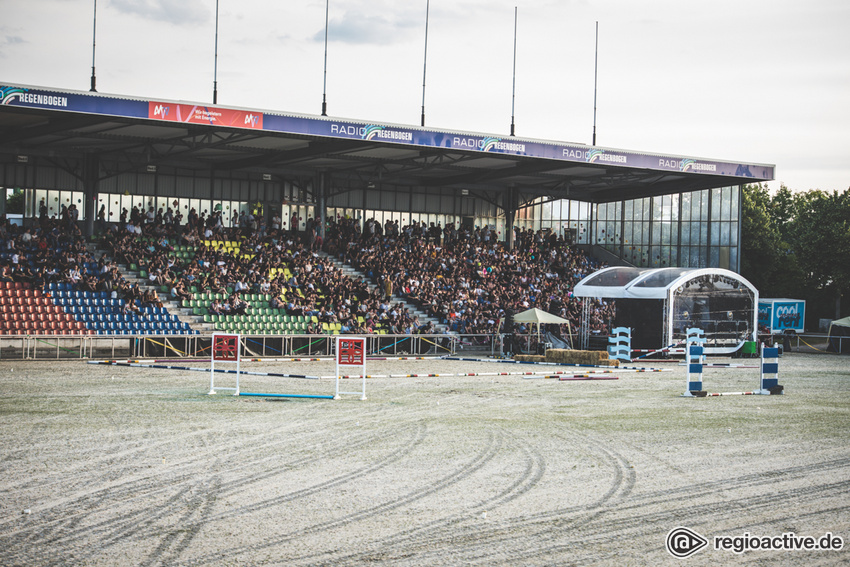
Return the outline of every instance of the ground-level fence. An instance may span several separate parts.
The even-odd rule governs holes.
[[[143,358],[209,358],[212,345],[212,335],[118,335],[114,336],[92,335],[71,336],[65,335],[38,335],[4,336],[0,339],[0,359],[30,359]],[[475,351],[490,351],[493,338],[485,335],[463,335],[430,334],[426,335],[366,335],[367,353],[372,357],[409,355],[426,356],[455,355],[460,348]],[[333,356],[336,335],[241,335],[244,358],[300,357],[304,358]]]
[[[208,358],[211,345],[211,335],[194,335],[56,335],[40,335],[0,336],[0,360],[24,359],[141,358]],[[504,335],[474,334],[433,334],[429,335],[368,335],[367,348],[370,356],[435,355],[457,354],[461,352],[495,356],[503,355]],[[309,357],[332,356],[334,335],[242,335],[243,346],[250,357]],[[829,342],[826,335],[801,334],[790,337],[790,352],[828,352]],[[590,343],[591,350],[605,350],[608,336],[600,336],[596,344]],[[850,352],[850,337],[842,337],[845,342],[843,352]],[[518,341],[525,343],[527,337],[516,335]],[[779,341],[771,340],[782,346],[781,337]]]

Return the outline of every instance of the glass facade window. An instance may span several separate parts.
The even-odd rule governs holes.
[[[593,245],[613,254],[629,265],[652,268],[677,267],[703,268],[708,267],[721,268],[738,271],[738,240],[741,191],[739,185],[712,189],[598,204],[561,202],[562,218],[553,220],[553,225],[564,224],[577,229],[577,243]],[[556,206],[539,209],[540,214],[557,211]]]

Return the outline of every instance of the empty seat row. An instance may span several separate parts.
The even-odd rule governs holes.
[[[41,313],[26,311],[28,312],[16,313],[0,313],[0,320],[5,321],[22,321],[26,320],[39,321],[74,321],[75,319],[73,315],[65,313]]]
[[[0,296],[8,300],[12,300],[24,298],[36,298],[43,297],[41,290],[26,288],[24,289],[7,289],[0,291]]]
[[[0,313],[23,313],[27,312],[38,313],[44,313],[51,312],[53,313],[64,312],[61,306],[49,304],[8,303],[0,303]]]

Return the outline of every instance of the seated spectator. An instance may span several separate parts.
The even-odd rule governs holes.
[[[213,274],[207,280],[208,285],[207,289],[214,293],[226,293],[226,288],[221,282],[220,278],[217,275]]]
[[[233,293],[231,296],[229,301],[230,305],[230,313],[237,315],[246,315],[249,307],[249,303],[240,297],[239,293]]]
[[[81,291],[93,292],[98,291],[98,279],[94,276],[84,275],[78,283],[76,288]]]
[[[134,300],[125,300],[122,306],[122,314],[126,316],[134,314],[139,315],[141,314],[141,310]]]
[[[172,286],[170,292],[172,298],[179,300],[187,300],[192,298],[192,294],[186,289],[186,285],[182,279],[178,279]]]
[[[220,315],[225,314],[221,300],[217,299],[213,300],[208,309],[211,314]]]
[[[161,269],[157,268],[158,269],[153,270],[148,274],[148,278],[149,284],[157,286],[166,285],[166,278],[164,277]]]
[[[149,307],[153,307],[162,308],[163,304],[155,290],[150,289],[144,292],[142,302],[144,306]]]
[[[235,293],[239,293],[243,292],[250,291],[249,285],[245,282],[243,278],[239,278],[235,283],[233,288]]]
[[[270,308],[278,310],[284,308],[285,308],[285,302],[282,297],[276,295],[271,298],[269,304]]]

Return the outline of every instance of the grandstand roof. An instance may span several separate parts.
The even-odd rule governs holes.
[[[637,152],[572,143],[308,115],[157,99],[148,99],[0,83],[0,160],[14,160],[19,155],[48,157],[58,163],[92,154],[119,164],[122,171],[143,170],[147,165],[168,166],[186,170],[237,171],[285,176],[328,173],[337,186],[364,187],[379,183],[388,185],[490,192],[516,188],[527,196],[548,196],[594,202],[602,202],[772,180],[776,168],[772,165]]]

